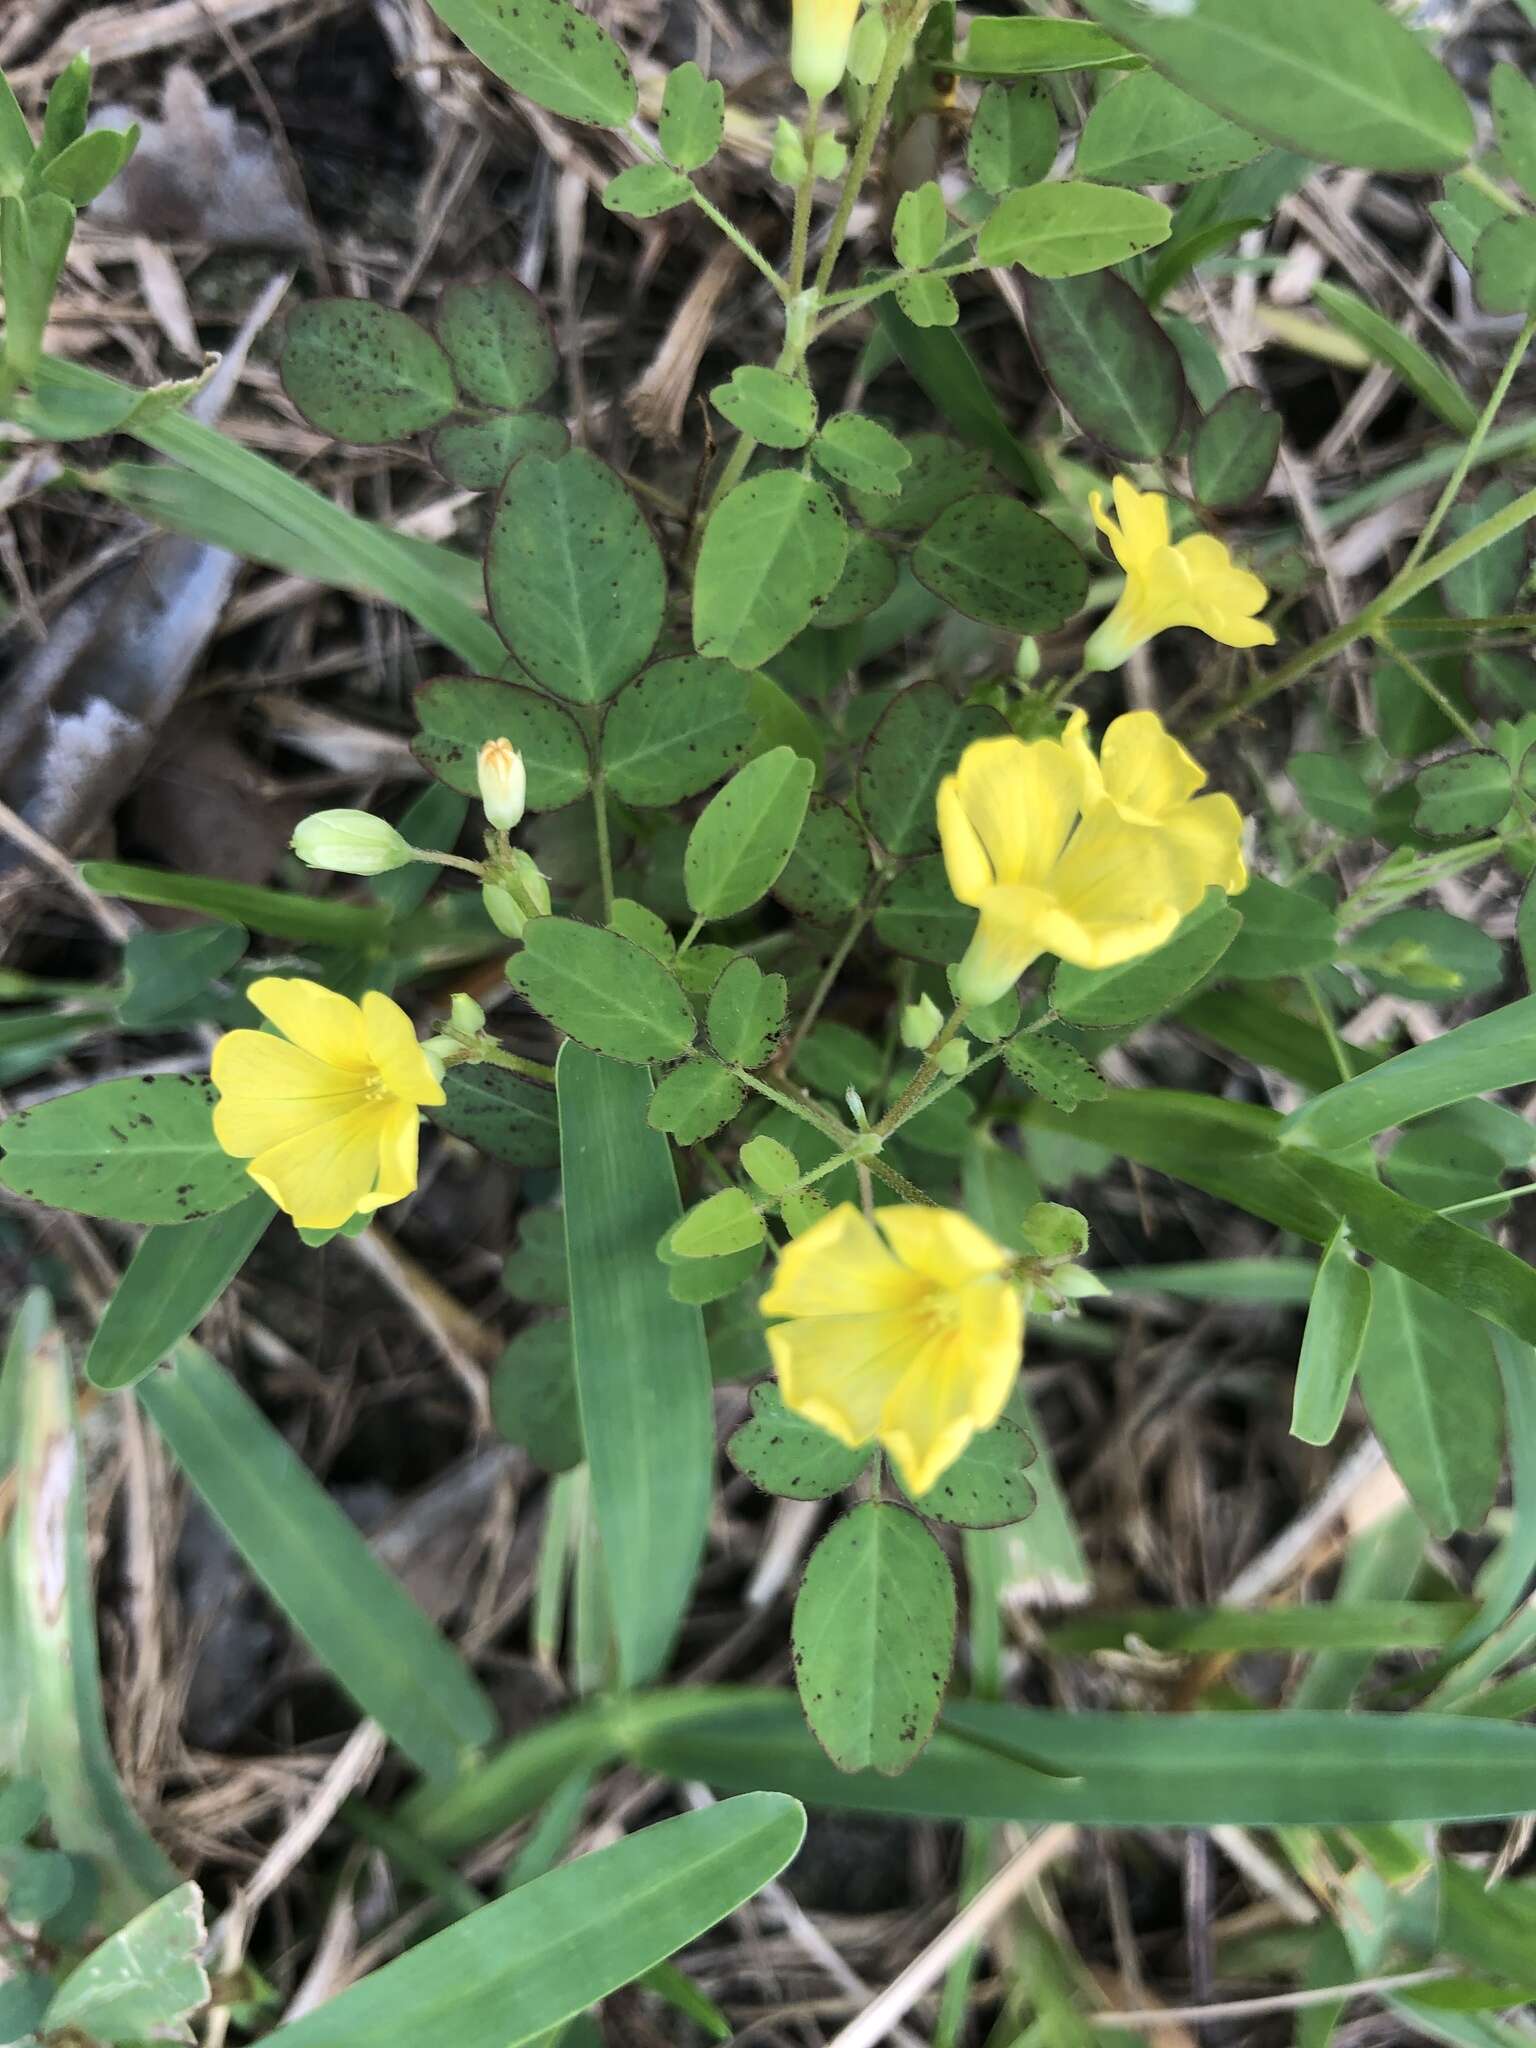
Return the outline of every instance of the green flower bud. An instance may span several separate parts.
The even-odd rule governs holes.
[[[490,824],[499,831],[509,832],[522,820],[526,802],[526,770],[522,756],[506,737],[488,740],[480,747],[477,759],[477,779],[481,803]]]
[[[777,182],[797,188],[805,177],[807,163],[800,134],[787,117],[781,116],[778,123],[771,160],[771,174]]]
[[[495,928],[508,938],[521,939],[527,921],[528,913],[509,889],[497,883],[488,883],[482,887],[482,903]]]
[[[1033,682],[1040,670],[1042,659],[1037,639],[1030,635],[1026,635],[1021,638],[1015,661],[1014,672],[1015,680],[1023,687]]]
[[[451,997],[450,1016],[451,1024],[455,1030],[471,1036],[484,1028],[487,1017],[482,1007],[468,993],[458,992]]]
[[[1065,1205],[1043,1202],[1030,1206],[1021,1220],[1022,1233],[1026,1241],[1041,1258],[1049,1261],[1077,1259],[1086,1249],[1089,1241],[1088,1225],[1081,1213]]]
[[[909,1049],[921,1051],[929,1045],[942,1026],[943,1014],[931,997],[925,994],[918,1001],[908,1005],[903,1010],[900,1023],[900,1042]]]
[[[311,868],[361,876],[372,876],[402,867],[414,858],[413,849],[392,826],[362,810],[336,809],[311,814],[300,822],[290,843],[298,858]]]
[[[889,37],[886,21],[878,8],[870,7],[859,17],[848,47],[847,72],[861,85],[872,87],[877,80],[885,58]]]
[[[965,1072],[969,1063],[968,1048],[958,1037],[942,1048],[936,1060],[939,1071],[948,1076],[957,1076]]]
[[[512,867],[515,877],[515,886],[527,902],[529,915],[549,915],[551,910],[551,897],[548,882],[531,855],[518,848],[512,855]]]

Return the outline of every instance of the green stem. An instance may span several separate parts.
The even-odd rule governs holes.
[[[613,866],[605,786],[602,776],[599,772],[593,781],[592,792],[596,845],[599,865],[604,921],[611,920],[614,898]]]
[[[780,1071],[787,1069],[819,1014],[854,946],[876,909],[889,879],[888,872],[884,868],[878,870],[832,955],[786,1045],[775,1064]]]
[[[819,340],[834,327],[878,298],[895,290],[903,281],[905,273],[894,273],[847,296],[845,300],[817,326],[815,339]],[[955,264],[925,269],[920,275],[942,279],[971,274],[987,267],[975,259]]]
[[[932,1198],[884,1160],[858,1151],[862,1134],[852,1132],[837,1118],[814,1102],[797,1100],[776,1088],[745,1068],[737,1066],[730,1069],[739,1081],[814,1127],[837,1143],[843,1156],[836,1164],[850,1160],[865,1167],[910,1202],[933,1207]]]
[[[1522,217],[1524,209],[1514,197],[1508,193],[1475,162],[1469,161],[1460,166],[1460,173],[1464,179],[1511,216]]]
[[[926,1050],[923,1062],[899,1099],[874,1128],[882,1138],[897,1130],[917,1108],[939,1070],[939,1056],[962,1026],[969,1006],[958,1002],[946,1022]]]
[[[676,950],[675,958],[680,958],[688,952],[694,944],[706,921],[702,914],[695,917],[690,927]]]
[[[414,861],[454,868],[472,874],[483,883],[488,877],[483,863],[447,852],[419,849],[412,847],[411,856]]]
[[[781,299],[787,299],[788,293],[784,280],[762,254],[734,224],[695,185],[691,192],[692,201],[767,280]]]
[[[891,29],[885,55],[851,158],[815,279],[817,295],[825,293],[842,249],[852,211],[872,163],[874,151],[902,69],[927,11],[927,0],[915,0],[905,20]]]
[[[1428,519],[1412,546],[1400,573],[1413,571],[1427,552],[1480,453],[1536,333],[1536,316],[1525,324],[1513,345],[1487,401]]]
[[[1482,746],[1478,731],[1422,666],[1409,655],[1383,630],[1377,636],[1377,644],[1404,671],[1456,730],[1475,747]]]
[[[511,1053],[501,1046],[482,1039],[475,1043],[475,1063],[484,1063],[493,1065],[553,1087],[556,1078],[555,1069],[551,1066]]]
[[[816,179],[814,164],[815,145],[823,101],[817,98],[809,103],[802,133],[802,141],[805,158],[805,171],[795,194],[789,272],[786,300],[797,298],[804,288],[808,252],[809,230]]]

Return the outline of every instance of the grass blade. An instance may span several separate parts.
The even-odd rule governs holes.
[[[656,1676],[666,1663],[691,1592],[707,1524],[714,1460],[711,1376],[701,1312],[672,1298],[655,1245],[682,1213],[669,1146],[644,1120],[652,1088],[646,1069],[612,1062],[567,1041],[556,1064],[569,1270],[581,1278],[571,1305],[576,1375],[595,1508],[611,1595],[621,1685],[639,1685]]]
[[[85,1375],[96,1387],[113,1392],[130,1387],[161,1360],[194,1328],[238,1273],[277,1211],[269,1197],[257,1190],[227,1210],[192,1223],[148,1228],[104,1313],[86,1358]]]
[[[446,1778],[495,1734],[496,1717],[490,1702],[457,1654],[368,1548],[362,1536],[230,1376],[201,1347],[185,1342],[176,1350],[174,1370],[142,1380],[135,1391],[191,1483],[254,1573],[326,1669],[428,1777]]]

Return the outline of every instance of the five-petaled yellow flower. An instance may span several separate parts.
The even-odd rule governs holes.
[[[241,1029],[222,1036],[212,1055],[212,1079],[221,1096],[212,1114],[215,1137],[226,1154],[248,1160],[249,1176],[302,1228],[329,1229],[405,1197],[416,1185],[420,1108],[446,1100],[404,1010],[380,992],[365,993],[360,1006],[310,980],[267,977],[253,982],[247,992],[254,1006],[283,1036]]]
[[[1118,524],[1104,512],[1101,493],[1090,493],[1091,512],[1127,576],[1124,592],[1085,648],[1084,666],[1092,671],[1114,669],[1156,634],[1176,626],[1194,627],[1220,643],[1238,648],[1275,644],[1275,632],[1255,616],[1268,601],[1268,589],[1258,576],[1234,564],[1226,546],[1210,534],[1198,534],[1171,545],[1167,500],[1162,494],[1141,492],[1119,475],[1112,482]]]
[[[1226,795],[1195,797],[1205,773],[1151,712],[1130,713],[1112,722],[1097,761],[1086,738],[1086,715],[1076,712],[1060,740],[989,739],[972,743],[938,792],[938,824],[950,887],[958,900],[980,912],[976,932],[956,974],[956,994],[968,1005],[996,1001],[1042,952],[1082,967],[1103,970],[1161,946],[1213,883],[1232,894],[1246,887],[1239,811]]]
[[[882,1206],[871,1223],[846,1202],[786,1246],[760,1306],[765,1316],[789,1319],[767,1329],[766,1338],[785,1405],[854,1448],[877,1440],[889,1453],[908,1491],[917,1498],[929,1491],[977,1433],[996,1422],[1014,1384],[1022,1355],[1024,1307],[1020,1285],[1010,1275],[1011,1257],[962,1213],[935,1207]]]

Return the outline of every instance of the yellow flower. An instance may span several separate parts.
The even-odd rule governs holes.
[[[1094,758],[1079,711],[1060,740],[989,739],[972,743],[938,791],[938,824],[950,886],[957,900],[980,911],[976,933],[956,974],[956,994],[970,1006],[994,1002],[1042,952],[1088,969],[1103,969],[1137,957],[1163,944],[1212,883],[1232,893],[1247,885],[1240,850],[1241,817],[1229,797],[1190,798],[1205,774],[1151,713],[1128,714],[1109,727],[1102,763]]]
[[[860,0],[793,0],[790,68],[794,80],[811,101],[819,103],[838,86],[846,70],[848,53]]]
[[[416,1186],[419,1108],[446,1100],[403,1009],[379,992],[365,993],[361,1006],[309,980],[268,977],[253,982],[247,992],[255,1008],[284,1035],[237,1029],[224,1035],[213,1051],[212,1079],[221,1096],[213,1115],[214,1136],[226,1154],[249,1160],[248,1174],[301,1228],[334,1228],[405,1196]]]
[[[889,1453],[907,1490],[917,1498],[929,1491],[977,1433],[997,1421],[1014,1383],[1022,1354],[1024,1310],[1020,1287],[1009,1275],[1011,1257],[963,1214],[942,1208],[893,1206],[877,1209],[874,1226],[846,1202],[786,1246],[760,1306],[765,1315],[790,1319],[767,1329],[766,1338],[785,1405],[853,1448],[877,1440]]]
[[[1224,543],[1205,533],[1171,544],[1167,500],[1162,494],[1141,492],[1119,475],[1112,482],[1118,524],[1104,512],[1101,493],[1090,493],[1092,515],[1126,574],[1126,585],[1115,607],[1088,641],[1083,663],[1090,671],[1118,668],[1133,651],[1161,632],[1176,626],[1194,627],[1229,647],[1274,645],[1275,632],[1255,616],[1268,601],[1268,589],[1258,576],[1234,564]]]

